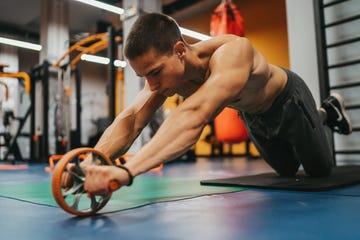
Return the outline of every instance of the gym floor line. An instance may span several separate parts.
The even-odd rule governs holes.
[[[151,239],[308,239],[360,239],[358,228],[358,214],[360,210],[360,184],[335,190],[320,192],[303,192],[280,190],[247,189],[242,191],[229,192],[197,196],[149,203],[129,209],[117,211],[107,211],[105,206],[103,213],[92,217],[85,218],[75,217],[65,212],[60,208],[48,205],[44,205],[7,196],[0,196],[0,239]],[[193,179],[197,180],[247,175],[272,171],[261,159],[251,160],[244,158],[226,158],[216,159],[199,158],[196,163],[187,163],[177,162],[165,165],[162,172],[144,174],[152,178],[177,179]],[[6,186],[17,186],[25,183],[46,182],[51,181],[51,175],[43,170],[46,165],[40,164],[30,164],[28,169],[0,171],[0,188]],[[153,191],[150,187],[145,191]],[[161,182],[155,185],[161,187]]]

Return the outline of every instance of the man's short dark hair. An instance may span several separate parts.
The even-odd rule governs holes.
[[[166,15],[158,13],[149,13],[140,16],[135,22],[132,27],[130,32],[126,40],[124,51],[125,56],[130,60],[140,56],[152,48],[153,48],[160,54],[166,54],[171,53],[173,46],[177,41],[181,41],[185,42],[182,36],[178,25],[174,19]]]

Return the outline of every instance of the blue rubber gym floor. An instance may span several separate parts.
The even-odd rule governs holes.
[[[65,212],[59,207],[16,196],[11,196],[11,190],[6,194],[2,193],[0,197],[0,239],[34,239],[38,240],[63,239],[208,239],[287,239],[360,239],[360,232],[358,228],[358,222],[360,210],[360,184],[335,190],[318,192],[304,192],[280,190],[244,189],[231,190],[218,193],[204,194],[200,193],[192,197],[178,196],[173,199],[167,199],[159,201],[155,199],[142,205],[116,211],[108,211],[106,205],[99,215],[85,218],[75,217]],[[143,176],[160,180],[152,187],[150,183],[143,191],[149,193],[161,187],[161,180],[178,179],[196,181],[207,179],[249,175],[272,171],[261,159],[251,160],[244,158],[227,158],[215,159],[200,158],[194,163],[187,163],[177,162],[165,165],[161,172],[148,173]],[[44,170],[45,164],[29,165],[29,169],[0,171],[0,188],[7,189],[25,184],[50,182],[52,176]],[[120,188],[118,194],[122,193]]]

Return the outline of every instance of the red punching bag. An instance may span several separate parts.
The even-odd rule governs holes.
[[[222,1],[222,3],[216,7],[212,15],[211,19],[210,30],[210,34],[214,36],[222,34],[234,34],[240,36],[244,36],[244,28],[243,19],[239,10],[237,9],[235,4],[230,1]],[[237,111],[233,109],[229,108],[225,108],[214,120],[214,129],[216,138],[221,142],[228,143],[238,143],[247,140],[248,134],[246,128],[244,124],[240,118]]]
[[[243,18],[240,12],[237,8],[235,4],[230,1],[224,1],[216,7],[213,13],[211,18],[210,29],[210,36],[216,36],[222,34],[232,34],[240,36],[244,36],[244,27]]]

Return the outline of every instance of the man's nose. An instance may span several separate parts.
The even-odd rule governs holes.
[[[152,91],[155,91],[159,89],[159,83],[156,79],[149,77],[147,78],[146,78],[148,83],[150,87],[151,92]]]

